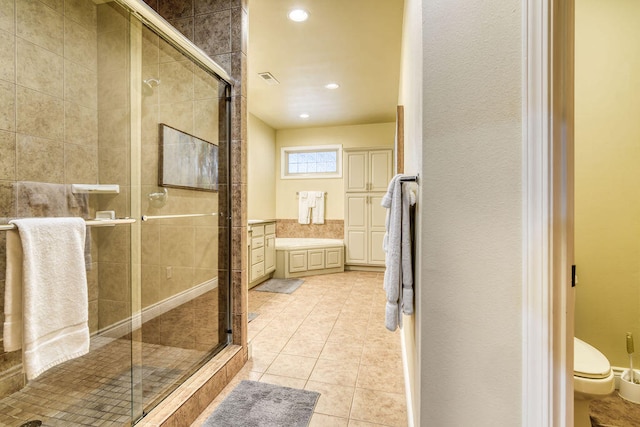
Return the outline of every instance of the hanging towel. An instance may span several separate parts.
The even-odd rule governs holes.
[[[387,193],[382,198],[381,205],[388,209],[385,225],[386,231],[383,241],[383,248],[385,252],[385,262],[384,289],[386,294],[385,325],[388,330],[393,331],[402,326],[402,314],[413,314],[413,281],[411,251],[411,238],[410,207],[412,200],[410,193],[403,197],[403,186],[401,181],[402,175],[396,175],[390,182]]]
[[[314,191],[309,193],[310,199],[314,200],[314,205],[312,209],[312,222],[315,224],[324,224],[325,203],[325,192],[321,191]]]
[[[311,208],[309,204],[310,202],[309,195],[307,191],[299,191],[298,210],[299,210],[298,215],[298,222],[301,224],[310,224],[310,214]]]
[[[25,218],[11,221],[19,230],[7,233],[7,272],[5,288],[5,312],[4,339],[5,351],[23,350],[23,368],[29,381],[53,366],[85,354],[89,351],[89,338],[87,284],[84,260],[85,221],[81,218]]]
[[[35,217],[76,217],[89,218],[89,194],[73,194],[71,185],[24,181],[18,181],[17,186],[18,197],[17,200],[17,216],[26,218]],[[87,271],[92,267],[90,228],[87,227],[85,243],[85,264]]]
[[[402,286],[402,293],[401,297],[402,305],[402,313],[406,315],[411,315],[414,311],[413,267],[412,252],[412,242],[413,234],[411,216],[411,206],[415,205],[416,198],[415,194],[411,188],[412,184],[408,182],[401,183],[402,199],[402,236],[401,240]],[[402,324],[402,320],[400,315],[400,327]]]

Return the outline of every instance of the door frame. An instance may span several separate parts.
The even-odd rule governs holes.
[[[527,0],[523,5],[523,135],[523,260],[523,353],[522,426],[573,426],[573,367],[574,293],[571,284],[571,267],[573,260],[573,164],[574,0]]]

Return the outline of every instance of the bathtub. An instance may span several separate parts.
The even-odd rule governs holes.
[[[313,275],[335,273],[344,271],[344,241],[340,239],[304,238],[275,238],[276,256],[276,270],[273,277],[280,278],[292,278]]]

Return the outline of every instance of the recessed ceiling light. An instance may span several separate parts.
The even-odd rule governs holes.
[[[326,85],[325,84],[325,88],[332,90],[336,89],[340,87],[340,85],[336,83],[330,83]]]
[[[311,116],[307,113],[303,113],[299,115],[300,118],[305,119],[309,118]]]
[[[289,19],[295,22],[303,22],[307,20],[309,15],[308,12],[302,9],[292,9],[288,14]]]

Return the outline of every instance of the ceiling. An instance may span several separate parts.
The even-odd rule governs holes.
[[[403,5],[403,0],[249,0],[248,81],[248,111],[276,129],[377,123],[394,121],[398,96]],[[300,23],[287,19],[288,11],[294,8],[302,8],[309,12],[308,21]],[[279,81],[279,85],[268,85],[257,73],[269,72]],[[331,81],[341,86],[333,91],[323,87]],[[299,118],[300,113],[310,114],[308,119]]]

